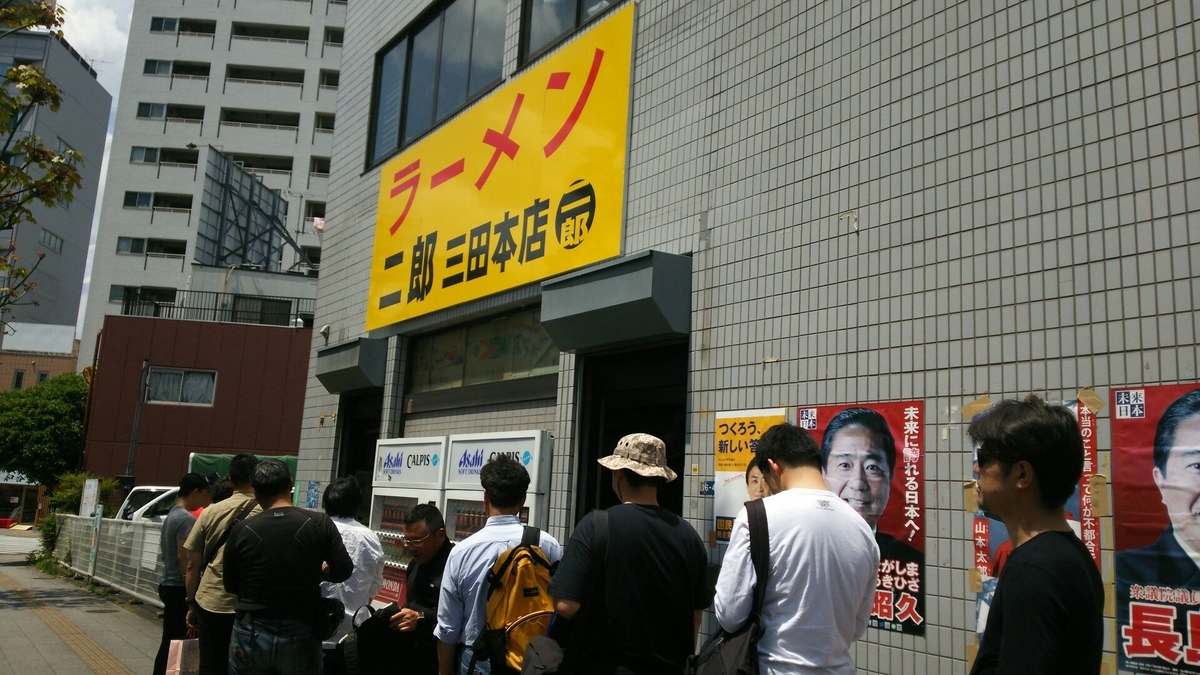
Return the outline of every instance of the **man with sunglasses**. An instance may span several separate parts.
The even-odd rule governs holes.
[[[412,637],[411,647],[405,650],[405,672],[417,675],[433,675],[438,672],[437,639],[432,635],[437,622],[437,612],[442,578],[448,556],[454,545],[446,536],[444,519],[437,507],[430,504],[419,504],[407,513],[404,526],[405,545],[413,557],[407,572],[407,604],[389,620],[392,628]]]

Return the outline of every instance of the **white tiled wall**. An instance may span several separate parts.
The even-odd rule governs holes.
[[[625,251],[652,249],[693,254],[689,447],[702,475],[686,478],[685,513],[704,536],[710,528],[711,500],[699,496],[699,482],[712,476],[713,411],[915,398],[926,402],[927,634],[923,639],[871,630],[855,650],[860,671],[875,673],[963,673],[975,614],[966,571],[971,563],[970,519],[963,509],[962,482],[971,478],[960,406],[987,392],[993,400],[1035,393],[1049,399],[1073,399],[1078,388],[1093,385],[1104,398],[1112,386],[1195,380],[1200,318],[1200,124],[1194,3],[1048,0],[762,2],[641,0],[638,11]],[[363,172],[373,54],[419,13],[418,3],[363,0],[350,4],[317,323],[331,323],[336,340],[361,335],[378,171]],[[406,430],[499,428],[517,420],[555,433],[551,519],[560,537],[568,524],[575,420],[575,359],[563,354],[556,402],[409,418]],[[337,402],[312,379],[300,469],[327,481],[333,436],[316,421]],[[511,0],[507,73],[515,68],[519,2]],[[1100,412],[1101,472],[1107,471],[1110,440],[1107,409]],[[1104,520],[1104,577],[1111,582],[1111,522]],[[1112,619],[1106,621],[1106,650],[1114,649]]]

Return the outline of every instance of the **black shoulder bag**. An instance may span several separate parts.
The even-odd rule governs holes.
[[[685,675],[757,675],[759,671],[757,645],[763,633],[761,615],[766,589],[769,550],[768,525],[763,500],[754,500],[746,503],[750,540],[751,559],[756,573],[756,582],[751,612],[745,623],[736,631],[731,633],[721,629],[703,647],[699,653],[689,658],[685,668]]]

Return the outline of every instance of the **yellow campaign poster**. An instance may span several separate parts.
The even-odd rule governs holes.
[[[759,438],[769,427],[785,422],[786,409],[762,409],[757,410],[730,412],[720,412],[716,413],[714,454],[715,458],[714,505],[714,524],[717,541],[728,542],[734,520],[749,498],[745,473],[749,462],[755,455]]]
[[[382,168],[365,329],[371,330],[568,272],[621,254],[629,125],[631,63],[635,4],[629,3],[395,157]]]

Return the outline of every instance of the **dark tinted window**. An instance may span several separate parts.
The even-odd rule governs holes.
[[[409,27],[396,43],[377,56],[375,76],[375,100],[372,111],[371,163],[376,163],[423,135],[436,124],[457,112],[500,80],[504,55],[504,37],[507,8],[504,0],[454,0],[443,5],[438,12]]]
[[[398,147],[398,141],[408,43],[407,39],[401,41],[380,57],[377,72],[377,99],[375,117],[373,158],[380,158]]]
[[[539,52],[575,27],[578,8],[576,0],[527,0],[525,12],[529,26],[527,53],[535,53]]]
[[[568,35],[618,4],[607,0],[523,0],[523,10],[522,15],[523,27],[522,62],[527,62],[548,49]]]
[[[438,49],[440,38],[441,16],[413,37],[412,64],[409,74],[406,110],[405,136],[404,140],[406,144],[432,127],[433,115],[434,93],[437,75]]]
[[[467,97],[467,86],[470,61],[471,41],[464,39],[455,39],[456,36],[466,36],[472,33],[472,13],[474,0],[457,0],[445,11],[443,33],[445,37],[441,48],[438,71],[438,86],[437,119],[442,120],[450,113],[462,106]]]
[[[504,28],[507,12],[507,3],[503,0],[476,0],[471,55],[469,94],[473,97],[500,79],[502,69],[504,41]]]

